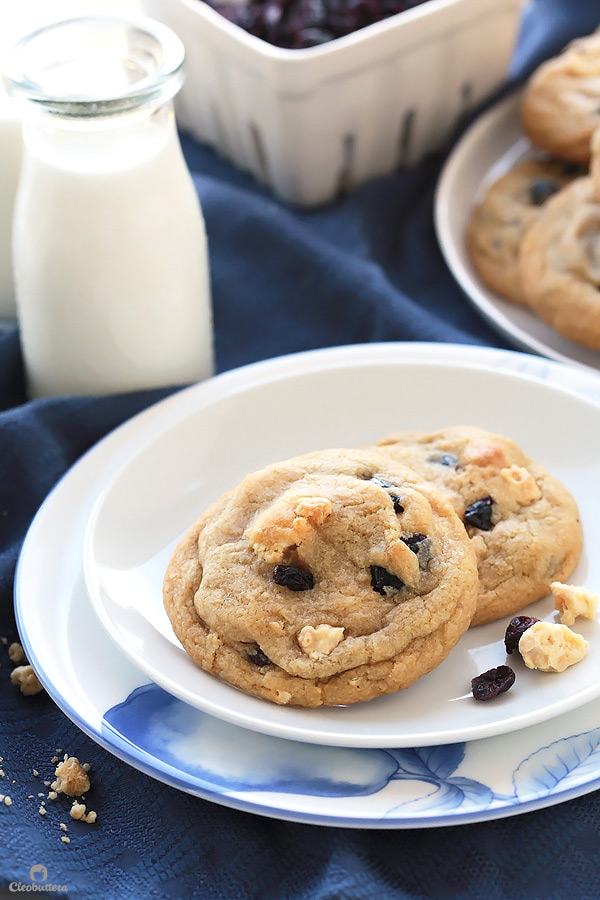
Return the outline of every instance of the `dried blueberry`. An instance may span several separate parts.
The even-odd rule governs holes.
[[[575,162],[568,161],[564,161],[561,166],[561,170],[563,175],[567,177],[570,177],[584,174],[584,170],[582,166]]]
[[[371,585],[375,591],[386,597],[385,588],[388,587],[399,590],[404,586],[404,582],[397,576],[391,573],[382,566],[370,565],[371,579]]]
[[[378,476],[374,476],[370,478],[373,483],[387,490],[394,488],[397,486]],[[390,496],[393,502],[394,511],[399,515],[404,512],[404,508],[399,497],[396,494],[390,493]]]
[[[313,576],[309,571],[290,565],[275,565],[273,573],[273,579],[276,584],[287,588],[293,591],[304,591],[312,589],[314,585],[314,580]]]
[[[426,567],[431,558],[431,541],[427,535],[420,533],[414,533],[402,537],[401,540],[417,555],[419,562],[419,567],[422,569]]]
[[[272,665],[271,661],[264,653],[258,645],[256,645],[246,651],[246,659],[259,667],[263,667],[268,665]]]
[[[401,502],[399,497],[394,495],[390,495],[393,501],[393,506],[395,513],[399,515],[404,512],[404,507]]]
[[[505,692],[515,683],[515,672],[508,666],[504,665],[489,670],[476,677],[471,680],[471,687],[473,696],[475,700],[484,701],[493,699],[501,693]]]
[[[458,463],[458,459],[453,455],[449,453],[442,453],[444,454],[429,456],[428,461],[444,466],[449,467],[455,467]]]
[[[392,484],[392,483],[383,478],[379,476],[374,476],[370,478],[371,482],[387,490],[396,486]]]
[[[555,180],[547,178],[539,178],[532,182],[529,187],[529,194],[530,202],[536,206],[540,206],[544,204],[549,197],[556,193],[559,189],[559,185]]]
[[[481,530],[488,531],[493,528],[493,524],[491,520],[493,503],[493,498],[489,495],[470,504],[466,509],[464,515],[464,519],[465,523]]]
[[[519,641],[525,631],[540,620],[534,617],[522,616],[517,616],[512,619],[506,629],[504,641],[507,655],[509,655],[518,650]]]

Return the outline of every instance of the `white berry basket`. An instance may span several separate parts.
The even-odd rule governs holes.
[[[186,50],[187,76],[176,105],[179,126],[203,143],[211,145],[240,168],[249,171],[284,201],[305,206],[321,205],[370,178],[413,165],[443,144],[464,114],[498,87],[506,76],[516,40],[524,0],[427,0],[423,4],[321,46],[298,50],[280,49],[243,31],[200,0],[143,0],[144,13],[169,25],[183,40]]]

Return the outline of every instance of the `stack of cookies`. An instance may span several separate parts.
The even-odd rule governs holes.
[[[600,31],[572,42],[560,55],[540,65],[526,84],[520,106],[520,121],[536,155],[520,162],[492,184],[472,214],[467,231],[467,247],[474,266],[483,282],[502,298],[524,305],[564,336],[590,349],[600,348]]]
[[[481,624],[509,615],[549,593],[551,582],[564,580],[575,570],[581,552],[582,536],[576,502],[561,483],[523,453],[511,439],[470,427],[452,427],[434,433],[408,432],[394,434],[367,448],[320,450],[275,464],[251,474],[203,513],[180,540],[169,563],[164,582],[164,604],[176,635],[197,666],[244,690],[277,703],[309,707],[356,703],[405,688],[442,662],[471,624]]]

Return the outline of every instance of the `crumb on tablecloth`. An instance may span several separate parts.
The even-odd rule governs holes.
[[[84,768],[77,757],[67,757],[65,754],[65,758],[57,765],[55,772],[56,779],[51,786],[53,791],[60,793],[64,793],[70,796],[80,796],[88,791],[90,787],[90,782],[88,774],[88,769]]]
[[[19,687],[22,694],[26,696],[36,695],[44,689],[33,669],[29,664],[22,666],[17,666],[11,673],[11,682]]]

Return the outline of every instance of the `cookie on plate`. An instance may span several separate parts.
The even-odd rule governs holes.
[[[593,176],[587,176],[576,180],[550,199],[536,222],[523,238],[518,261],[519,277],[528,306],[542,319],[567,338],[591,349],[600,349],[600,203],[596,198]]]
[[[246,691],[275,702],[310,707],[356,703],[404,688],[441,663],[468,627],[474,612],[477,592],[477,567],[471,543],[450,502],[440,491],[381,451],[327,450],[293,458],[250,475],[203,514],[182,537],[170,561],[164,581],[164,604],[175,633],[196,665]]]
[[[574,40],[557,56],[541,64],[527,82],[521,99],[520,114],[522,127],[533,145],[557,156],[586,165],[590,158],[590,139],[593,132],[600,123],[599,83],[600,79],[600,30],[588,36]]]
[[[405,432],[388,436],[380,444],[397,462],[409,466],[445,492],[465,525],[477,557],[480,583],[477,607],[472,624],[481,624],[511,615],[550,592],[550,582],[567,578],[576,567],[582,549],[582,532],[575,500],[560,482],[522,452],[512,439],[474,427],[456,426],[433,432]]]
[[[497,294],[514,302],[523,303],[517,263],[519,248],[524,234],[537,218],[546,201],[562,187],[583,173],[579,167],[573,164],[551,159],[528,159],[517,164],[490,185],[472,213],[468,225],[466,239],[469,256],[482,281]]]
[[[590,175],[593,180],[593,187],[595,199],[600,202],[600,125],[592,135],[590,146],[591,155],[590,164]]]

